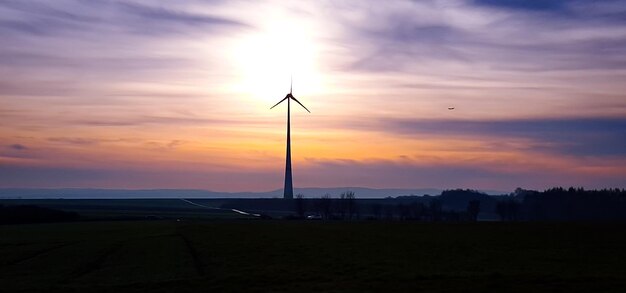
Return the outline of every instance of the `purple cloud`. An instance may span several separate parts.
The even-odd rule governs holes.
[[[432,120],[410,119],[391,119],[383,120],[378,127],[386,132],[390,131],[404,135],[418,136],[476,137],[476,139],[487,139],[502,142],[512,139],[521,138],[529,139],[537,143],[529,146],[531,150],[578,156],[626,156],[626,119],[616,118],[543,119],[485,120]]]
[[[24,150],[26,150],[29,148],[21,144],[13,144],[8,146],[11,149],[20,151]]]

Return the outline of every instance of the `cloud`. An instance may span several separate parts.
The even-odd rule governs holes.
[[[74,120],[69,120],[65,123],[72,125],[95,126],[117,126],[122,127],[148,125],[214,125],[212,126],[221,125],[241,125],[250,123],[250,121],[235,120],[227,119],[218,119],[198,117],[170,116],[140,116],[136,117],[121,117],[117,119],[113,118],[90,118]],[[258,122],[262,124],[268,122]]]
[[[32,148],[23,144],[16,143],[16,144],[7,145],[5,149],[0,149],[0,165],[8,163],[14,161],[20,162],[29,161],[37,158],[38,156],[37,152],[37,148]]]
[[[64,20],[87,22],[92,22],[98,19],[94,17],[89,17],[68,11],[68,6],[63,5],[63,1],[58,1],[60,5],[56,7],[53,7],[42,1],[22,0],[5,0],[0,3],[0,7],[2,7],[25,13],[32,15],[37,15],[44,16],[47,18],[54,18]],[[58,9],[58,7],[62,7],[62,9]]]
[[[61,8],[52,7],[43,2],[23,1],[9,1],[0,2],[0,35],[15,37],[22,34],[31,35],[36,37],[53,36],[59,36],[64,35],[68,32],[76,32],[86,28],[93,28],[94,24],[98,22],[98,18],[92,16],[81,11],[73,12],[74,8],[61,1],[57,7]]]
[[[110,34],[110,26],[122,28],[127,32],[155,35],[171,33],[180,33],[196,27],[199,29],[249,27],[249,25],[237,20],[226,17],[194,13],[174,8],[147,5],[126,1],[72,1],[60,1],[52,7],[44,2],[22,1],[4,1],[0,3],[0,7],[13,13],[3,13],[7,19],[2,20],[2,10],[0,10],[0,22],[5,30],[13,30],[19,33],[26,33],[36,35],[57,35],[69,32],[78,32],[82,30],[95,30]],[[20,21],[12,20],[16,14],[24,16]]]
[[[472,2],[481,5],[490,6],[500,8],[517,9],[535,11],[559,11],[565,9],[568,1],[560,0],[475,0]]]
[[[277,189],[281,180],[281,173],[275,172],[242,170],[230,172],[206,170],[189,170],[183,167],[166,170],[162,169],[151,170],[127,168],[85,167],[47,166],[26,166],[11,164],[0,164],[0,187],[73,187],[128,188],[132,189],[141,188],[165,188],[208,189],[223,191],[238,191],[247,190],[261,191]]]
[[[96,144],[100,141],[99,140],[91,138],[70,137],[52,137],[48,138],[48,141],[62,143],[77,145],[91,145]]]
[[[76,68],[98,68],[101,70],[115,70],[119,71],[133,69],[143,69],[167,67],[182,66],[188,65],[191,62],[184,58],[155,58],[138,56],[106,57],[81,58],[66,56],[60,56],[42,53],[8,52],[3,55],[9,60],[3,60],[3,64],[9,65],[26,66],[42,66]]]
[[[224,26],[247,27],[248,25],[242,22],[223,17],[192,13],[171,9],[164,7],[157,7],[128,2],[119,2],[118,5],[125,11],[138,16],[142,18],[143,21],[153,24],[170,23],[192,26],[200,25],[205,26]]]
[[[21,144],[13,144],[8,146],[11,149],[20,151],[24,150],[26,150],[29,148]]]
[[[543,118],[541,119],[487,120],[432,120],[410,119],[387,119],[378,126],[382,130],[416,137],[423,136],[443,136],[464,138],[471,137],[478,140],[488,140],[505,141],[509,139],[528,139],[536,143],[528,145],[531,150],[578,156],[626,156],[626,119],[618,118],[598,118],[556,119]]]
[[[416,161],[370,160],[359,161],[355,160],[320,160],[312,159],[307,161],[306,165],[295,169],[295,184],[306,184],[312,186],[344,186],[346,181],[359,186],[382,188],[411,188],[416,186],[446,188],[475,188],[479,186],[484,189],[511,190],[519,186],[526,186],[530,188],[541,189],[556,186],[584,186],[593,188],[611,186],[622,186],[623,178],[618,173],[607,176],[600,174],[587,173],[576,170],[559,170],[549,166],[538,168],[523,166],[502,162],[493,163],[483,162],[476,162],[469,164],[462,162],[450,162],[443,164],[433,164]]]
[[[480,69],[482,74],[501,71],[536,71],[611,70],[626,70],[626,61],[622,57],[626,52],[624,22],[612,16],[616,12],[601,11],[591,14],[576,8],[573,1],[514,1],[459,1],[446,5],[433,1],[422,1],[415,3],[395,2],[375,12],[367,12],[368,21],[355,23],[348,26],[350,35],[360,48],[355,60],[347,69],[379,72],[390,71],[429,74],[451,74],[449,67],[454,66],[456,73]],[[533,11],[549,11],[551,15],[529,13]]]
[[[172,140],[168,142],[166,142],[148,141],[144,143],[147,147],[153,150],[164,151],[171,151],[176,149],[180,146],[186,144],[187,142],[180,140]]]
[[[447,164],[421,164],[416,162],[384,160],[319,160],[315,159],[294,166],[294,185],[303,187],[326,186],[357,186],[377,188],[408,188],[423,187],[450,188],[474,188],[504,190],[512,190],[517,187],[522,186],[526,188],[541,189],[557,186],[583,186],[587,188],[598,188],[623,185],[623,177],[616,172],[608,176],[591,172],[582,172],[578,170],[560,170],[552,168],[521,168],[517,166],[502,167],[479,163],[472,165],[451,163]],[[192,170],[183,165],[166,168],[118,168],[111,166],[77,167],[0,164],[0,173],[6,175],[0,177],[0,187],[89,187],[112,188],[165,188],[208,189],[220,191],[261,191],[279,189],[283,181],[283,169],[267,170],[223,170],[207,168],[202,170]]]

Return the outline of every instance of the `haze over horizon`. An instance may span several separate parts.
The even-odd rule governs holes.
[[[283,185],[286,109],[268,109],[289,91],[290,74],[294,76],[294,95],[313,112],[292,110],[292,153],[294,186],[358,186],[374,188],[459,188],[511,190],[517,187],[543,189],[555,186],[581,186],[587,188],[626,187],[626,0],[579,1],[462,0],[393,1],[268,1],[100,1],[62,0],[54,1],[0,1],[0,187],[155,188],[179,188],[224,191],[276,190]]]

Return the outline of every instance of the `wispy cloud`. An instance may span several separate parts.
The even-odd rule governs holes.
[[[89,145],[96,144],[100,141],[99,140],[91,138],[70,137],[52,137],[48,138],[48,141],[62,143],[77,145]]]
[[[412,119],[391,119],[380,121],[379,126],[368,126],[386,132],[392,132],[417,138],[422,137],[439,137],[476,138],[503,142],[522,138],[530,140],[529,149],[536,151],[546,151],[557,154],[564,154],[576,156],[626,156],[626,119],[616,118],[551,119],[544,118],[542,119],[485,120],[480,121],[469,120],[434,120]]]
[[[475,0],[472,2],[481,5],[490,6],[499,8],[503,8],[515,10],[541,11],[556,12],[564,11],[566,9],[567,3],[572,1],[555,0],[541,1],[529,0],[531,1],[517,0]]]
[[[465,162],[428,163],[410,159],[408,160],[367,160],[363,161],[349,160],[309,160],[306,166],[298,168],[299,184],[341,186],[346,182],[357,182],[360,186],[381,187],[389,187],[436,186],[444,188],[470,188],[478,185],[488,188],[503,190],[511,190],[518,186],[526,186],[539,189],[557,185],[580,185],[597,187],[608,186],[621,186],[624,179],[611,168],[604,172],[596,172],[608,166],[601,167],[597,166],[588,170],[564,170],[556,166],[545,166],[539,167],[503,161],[492,162],[488,161],[471,163]]]
[[[20,151],[22,150],[26,150],[29,148],[21,144],[13,144],[8,146],[11,149]]]
[[[576,1],[480,1],[474,6],[472,2],[454,1],[450,3],[424,1],[417,3],[407,4],[399,2],[374,11],[366,11],[367,15],[375,18],[367,22],[359,22],[351,28],[357,41],[367,48],[353,65],[353,69],[386,70],[425,72],[418,63],[423,62],[435,73],[440,72],[432,64],[450,65],[450,62],[464,64],[471,70],[480,66],[483,71],[549,71],[607,69],[617,70],[626,68],[624,57],[626,35],[623,30],[624,22],[611,17],[615,12],[590,14],[576,9]]]
[[[151,31],[155,30],[155,24],[158,28],[164,23],[176,24],[190,26],[202,26],[205,28],[213,26],[217,27],[222,26],[226,26],[245,27],[249,25],[242,23],[244,22],[223,17],[187,12],[180,10],[171,9],[161,6],[162,7],[143,5],[130,2],[121,2],[117,4],[125,11],[141,18],[141,25],[145,27],[151,27]]]

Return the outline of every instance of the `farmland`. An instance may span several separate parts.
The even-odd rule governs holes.
[[[188,292],[211,291],[288,292],[302,291],[311,292],[416,291],[460,291],[479,292],[504,290],[514,292],[558,291],[571,292],[618,292],[626,286],[626,237],[623,224],[539,223],[430,223],[363,221],[355,222],[291,221],[243,219],[215,219],[209,220],[101,221],[0,226],[0,282],[3,292],[46,292],[84,291],[88,289],[92,292]]]

